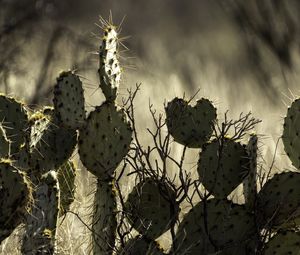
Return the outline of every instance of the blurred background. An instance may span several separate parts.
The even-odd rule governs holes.
[[[97,70],[98,62],[96,52],[100,45],[101,29],[95,25],[99,15],[107,19],[111,10],[115,25],[122,22],[121,38],[129,36],[124,42],[128,49],[124,48],[120,55],[124,70],[123,79],[120,94],[126,94],[126,89],[142,82],[141,102],[145,102],[150,98],[159,108],[164,100],[184,94],[191,95],[201,88],[199,96],[209,96],[222,109],[229,109],[232,113],[250,110],[266,121],[276,113],[279,122],[279,113],[284,107],[282,101],[287,101],[291,94],[297,94],[299,51],[299,13],[300,3],[296,0],[283,1],[277,0],[218,0],[214,1],[202,0],[191,0],[187,2],[170,0],[135,1],[131,0],[118,1],[114,0],[0,0],[0,91],[18,96],[33,106],[37,104],[50,104],[52,99],[52,87],[60,71],[68,69],[76,69],[85,79],[87,98],[91,105],[101,98],[100,91],[93,93],[98,84]]]
[[[261,151],[267,162],[271,160],[275,152],[276,143],[281,134],[283,121],[287,107],[299,93],[300,72],[300,2],[296,0],[217,0],[213,1],[205,0],[121,0],[0,0],[0,92],[15,96],[29,104],[32,109],[40,105],[52,105],[52,88],[59,73],[64,70],[75,69],[82,77],[84,85],[88,111],[102,102],[104,98],[98,86],[98,58],[96,54],[101,42],[102,31],[97,25],[100,15],[107,20],[111,11],[114,24],[122,23],[120,37],[124,37],[124,46],[120,45],[120,60],[124,69],[120,91],[120,96],[127,96],[127,88],[134,87],[136,83],[143,83],[135,104],[138,124],[142,135],[146,133],[145,128],[151,125],[151,117],[148,108],[150,101],[159,112],[163,112],[164,102],[176,96],[192,96],[200,89],[197,97],[208,97],[217,106],[219,119],[223,118],[225,110],[229,110],[229,118],[237,118],[241,112],[252,112],[254,117],[264,120],[255,130],[261,135]],[[284,153],[280,142],[277,154],[279,159],[275,164],[275,169],[291,168],[290,163]]]

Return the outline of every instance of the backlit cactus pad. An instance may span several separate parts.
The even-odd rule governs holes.
[[[217,119],[216,110],[212,104],[209,100],[203,98],[197,101],[196,105],[194,107],[188,104],[188,102],[183,99],[175,98],[167,104],[166,110],[166,114],[167,118],[166,121],[168,129],[170,133],[173,137],[175,141],[182,144],[192,148],[200,148],[203,144],[209,140],[212,134],[214,121]]]
[[[59,126],[59,122],[56,117],[53,108],[45,107],[42,111],[38,112],[32,116],[30,120],[31,126],[31,133],[29,145],[30,145],[30,164],[33,169],[38,171],[43,174],[48,171],[56,168],[63,164],[71,155],[76,145],[77,139],[77,135],[75,130],[71,129],[67,129]]]
[[[300,216],[300,190],[299,186],[300,182],[300,173],[292,172],[285,172],[283,173],[277,174],[265,184],[258,194],[258,208],[260,217],[259,222],[262,227],[273,227],[278,226],[283,224],[287,225],[292,224],[293,226],[293,221]]]
[[[20,147],[25,141],[25,131],[27,128],[27,112],[23,104],[19,102],[13,98],[0,94],[0,118],[2,126],[5,130],[7,139],[11,142],[11,153],[17,153]]]
[[[296,99],[288,109],[287,114],[287,115],[284,120],[284,128],[282,138],[284,146],[284,148],[292,163],[295,167],[299,169],[300,167],[300,99]]]
[[[179,208],[175,202],[175,196],[172,190],[167,186],[155,181],[150,178],[148,178],[138,184],[129,195],[126,204],[128,215],[129,220],[133,227],[137,230],[142,234],[152,239],[154,239],[158,237],[162,234],[169,229],[171,221],[174,217],[177,217],[177,213],[179,212]]]
[[[118,89],[121,77],[121,70],[117,56],[118,52],[118,34],[115,26],[109,25],[104,28],[104,35],[102,43],[100,47],[99,54],[99,70],[98,70],[100,81],[100,87],[107,100],[113,102],[116,98]]]
[[[115,103],[105,102],[88,115],[85,129],[80,130],[79,143],[78,141],[79,149],[80,159],[87,169],[99,178],[103,180],[111,177],[119,164],[129,151],[129,147],[132,139],[132,130],[128,121],[125,113],[122,109],[118,109]]]
[[[198,164],[198,169],[199,177],[205,188],[212,193],[215,197],[222,198],[226,198],[243,180],[247,175],[249,171],[249,158],[245,146],[228,138],[223,139],[216,139],[209,143],[203,146],[203,150],[200,154],[200,158]]]
[[[56,114],[58,118],[63,124],[66,127],[77,129],[84,125],[85,117],[84,99],[82,83],[77,75],[71,71],[66,72],[62,72],[57,79],[57,83],[54,88],[54,97],[53,101]]]
[[[19,171],[11,165],[9,161],[5,161],[1,160],[0,163],[0,242],[4,239],[20,224],[28,209],[29,209],[30,203],[32,203],[32,189],[30,184],[26,176],[23,172]]]
[[[276,254],[281,255],[285,254],[294,255],[300,255],[300,232],[290,231],[283,231],[278,233],[270,239],[271,240],[267,243],[263,254],[266,255],[272,255]]]
[[[254,216],[248,212],[244,206],[235,204],[230,201],[214,199],[212,199],[199,203],[191,209],[180,224],[176,235],[178,248],[175,250],[175,254],[189,254],[193,255],[204,254],[234,254],[232,253],[213,253],[215,252],[222,251],[225,247],[229,248],[233,248],[249,239],[254,234],[256,230]],[[244,254],[244,252],[239,254]]]

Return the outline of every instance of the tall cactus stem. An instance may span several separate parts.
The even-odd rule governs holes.
[[[23,240],[22,250],[22,254],[27,255],[49,254],[50,255],[56,253],[56,233],[57,223],[59,211],[59,187],[56,175],[56,172],[51,170],[47,173],[43,175],[39,184],[35,192],[35,204],[30,215],[28,215],[27,223],[26,228],[26,233]]]
[[[253,208],[255,204],[257,193],[257,183],[256,179],[257,175],[257,145],[258,139],[256,134],[251,134],[249,141],[247,145],[247,151],[250,159],[249,172],[248,176],[244,179],[243,183],[243,187],[245,202],[247,207],[249,208]]]
[[[108,182],[97,180],[97,188],[94,200],[93,210],[93,255],[111,255],[115,249],[115,243],[117,224],[116,212],[117,208],[116,194],[113,182]]]

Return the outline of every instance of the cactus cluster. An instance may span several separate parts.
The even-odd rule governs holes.
[[[0,177],[1,187],[1,222],[1,241],[6,237],[21,223],[25,223],[25,233],[21,250],[23,254],[37,254],[44,253],[51,254],[55,252],[56,228],[58,216],[63,214],[61,208],[67,209],[71,202],[70,197],[74,197],[74,172],[70,173],[71,168],[65,167],[77,144],[77,136],[76,129],[62,123],[61,113],[50,107],[45,107],[40,110],[32,112],[25,104],[5,95],[0,95],[0,113],[2,121],[0,129],[1,153],[1,173]],[[62,74],[77,77],[73,72],[66,72]],[[60,183],[64,194],[60,197]],[[55,92],[55,96],[60,93]],[[58,100],[54,98],[55,103]],[[82,107],[84,103],[82,99]]]
[[[58,218],[69,211],[75,195],[76,167],[70,158],[77,144],[81,161],[88,171],[94,175],[97,181],[93,205],[92,227],[94,255],[119,254],[203,254],[208,255],[299,254],[300,246],[299,220],[300,216],[300,174],[296,171],[286,171],[273,176],[258,190],[257,160],[258,154],[257,148],[258,136],[250,133],[247,145],[243,139],[248,131],[255,126],[256,122],[245,117],[235,122],[221,122],[217,118],[217,111],[210,100],[202,98],[193,106],[183,98],[174,98],[165,107],[166,118],[155,120],[156,132],[149,131],[153,138],[155,146],[143,148],[138,138],[134,120],[132,100],[127,100],[132,104],[128,107],[117,105],[121,73],[118,57],[118,29],[108,22],[103,22],[104,35],[99,53],[99,69],[100,87],[106,99],[86,116],[83,86],[79,76],[73,71],[61,72],[54,88],[53,106],[48,106],[34,112],[29,111],[25,104],[4,95],[0,95],[0,116],[2,120],[0,127],[0,224],[0,241],[4,240],[21,223],[26,224],[21,252],[25,254],[55,254],[57,250],[56,237]],[[282,138],[286,152],[295,167],[299,170],[300,101],[296,100],[288,110]],[[194,181],[184,167],[184,152],[190,148],[199,149],[195,173],[199,176]],[[119,182],[128,164],[137,181],[129,195],[123,195]],[[177,161],[170,154],[170,145],[174,141],[184,147],[182,159]],[[245,202],[239,205],[229,198],[239,185],[243,186]],[[157,239],[166,232],[170,232],[172,241],[168,251],[162,249]],[[191,209],[185,215],[181,211],[187,201]],[[175,173],[171,163],[178,169],[180,173]],[[124,166],[118,178],[119,165]],[[166,128],[166,136],[162,135],[162,128]],[[230,126],[234,129],[234,134],[230,134]],[[153,158],[153,151],[157,152]]]

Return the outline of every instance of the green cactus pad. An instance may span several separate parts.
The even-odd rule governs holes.
[[[162,255],[164,254],[158,243],[156,242],[141,236],[137,236],[126,243],[124,248],[119,252],[116,254],[121,255],[146,255],[144,254],[151,255]]]
[[[175,202],[175,195],[171,189],[166,185],[155,181],[150,178],[148,178],[138,184],[129,195],[125,205],[127,214],[129,221],[136,230],[143,235],[153,240],[160,236],[170,228],[171,221],[177,218],[179,210],[178,206]],[[173,203],[169,202],[173,200]]]
[[[10,159],[12,160],[12,164],[17,168],[22,170],[23,171],[28,172],[30,167],[30,161],[29,163],[30,157],[29,148],[28,143],[24,143],[26,144],[22,144],[19,149],[19,152],[12,155],[11,155]]]
[[[300,173],[292,172],[284,172],[276,175],[266,183],[258,194],[257,208],[260,216],[259,223],[261,227],[276,227],[282,225],[293,225],[293,220],[297,219],[300,215],[300,191],[299,187],[300,179]]]
[[[32,202],[32,188],[25,174],[12,166],[9,161],[0,160],[0,165],[0,242],[10,235],[13,230],[21,223],[24,217],[29,209]]]
[[[32,116],[30,121],[31,125],[30,150],[30,164],[33,170],[37,170],[41,173],[60,167],[72,154],[76,145],[77,139],[77,135],[76,130],[64,128],[59,126],[59,122],[55,116],[53,109],[47,108],[43,112],[39,112]]]
[[[189,103],[183,99],[175,98],[167,104],[166,111],[166,121],[168,129],[170,133],[173,137],[175,141],[188,147],[193,148],[199,148],[210,139],[213,131],[213,124],[217,117],[216,110],[212,104],[208,99],[203,98],[197,101],[196,105],[193,107],[187,104]]]
[[[32,210],[31,214],[27,218],[27,223],[25,227],[25,233],[22,246],[22,254],[56,254],[56,237],[57,222],[59,210],[59,187],[57,177],[55,171],[52,170],[41,176],[40,182],[36,188],[34,196],[35,198],[35,203]]]
[[[68,128],[77,129],[83,127],[85,120],[84,92],[83,90],[82,83],[77,75],[71,71],[66,72],[62,72],[57,79],[57,83],[54,89],[54,98],[53,100],[55,112],[57,117],[62,124],[64,126]]]
[[[75,193],[76,185],[75,187],[76,168],[73,162],[69,160],[60,167],[57,172],[57,176],[59,184],[60,190],[60,215],[64,215],[66,211],[70,210],[70,205],[71,205],[75,198]]]
[[[25,132],[27,129],[27,123],[28,119],[27,116],[27,112],[23,104],[17,101],[13,97],[8,97],[0,93],[0,118],[2,126],[5,130],[7,139],[11,141],[11,153],[17,153],[20,147],[25,141]]]
[[[101,106],[96,107],[95,111],[91,112],[87,120],[85,129],[80,130],[79,143],[78,141],[80,158],[85,167],[92,173],[102,180],[109,178],[113,175],[115,170],[119,164],[126,155],[129,150],[129,148],[132,138],[132,130],[123,110],[117,108],[113,103],[105,102]]]
[[[300,232],[288,231],[283,231],[278,233],[270,239],[270,240],[266,245],[264,250],[263,255],[272,255],[276,254],[281,255],[285,254],[294,255],[300,255]]]
[[[256,181],[257,173],[257,144],[258,140],[257,135],[251,135],[249,141],[247,145],[247,150],[249,157],[250,162],[249,169],[249,173],[247,177],[245,179],[243,183],[244,194],[245,200],[246,205],[250,208],[253,208],[254,205],[256,200],[257,192],[257,179]]]
[[[249,171],[249,160],[247,152],[245,146],[228,138],[221,140],[216,140],[216,139],[211,142],[204,145],[202,150],[200,154],[200,158],[198,164],[198,169],[199,177],[205,188],[210,192],[216,197],[221,198],[226,198],[243,180],[247,175]]]
[[[94,254],[105,254],[109,255],[113,254],[115,243],[117,225],[116,210],[117,212],[116,192],[113,183],[109,182],[101,182],[98,178],[97,188],[93,205],[94,209],[93,218],[93,250]]]
[[[118,54],[118,34],[115,26],[109,25],[104,28],[104,35],[102,43],[100,47],[99,54],[99,70],[98,70],[100,81],[100,86],[105,96],[107,101],[113,102],[116,99],[121,77],[121,70],[117,56]]]
[[[295,167],[299,169],[300,167],[300,99],[296,99],[288,109],[287,114],[287,115],[284,120],[284,127],[283,132],[282,139],[284,146],[284,148],[292,163]]]
[[[0,158],[6,158],[8,157],[10,153],[9,154],[10,148],[10,143],[6,136],[5,131],[0,124]]]
[[[201,202],[192,208],[179,225],[176,235],[176,241],[177,249],[175,250],[176,254],[189,254],[193,255],[204,254],[213,254],[221,251],[226,247],[222,254],[228,254],[229,249],[235,250],[236,246],[248,240],[256,231],[254,216],[248,212],[244,206],[235,204],[226,200],[211,199],[205,202]]]

